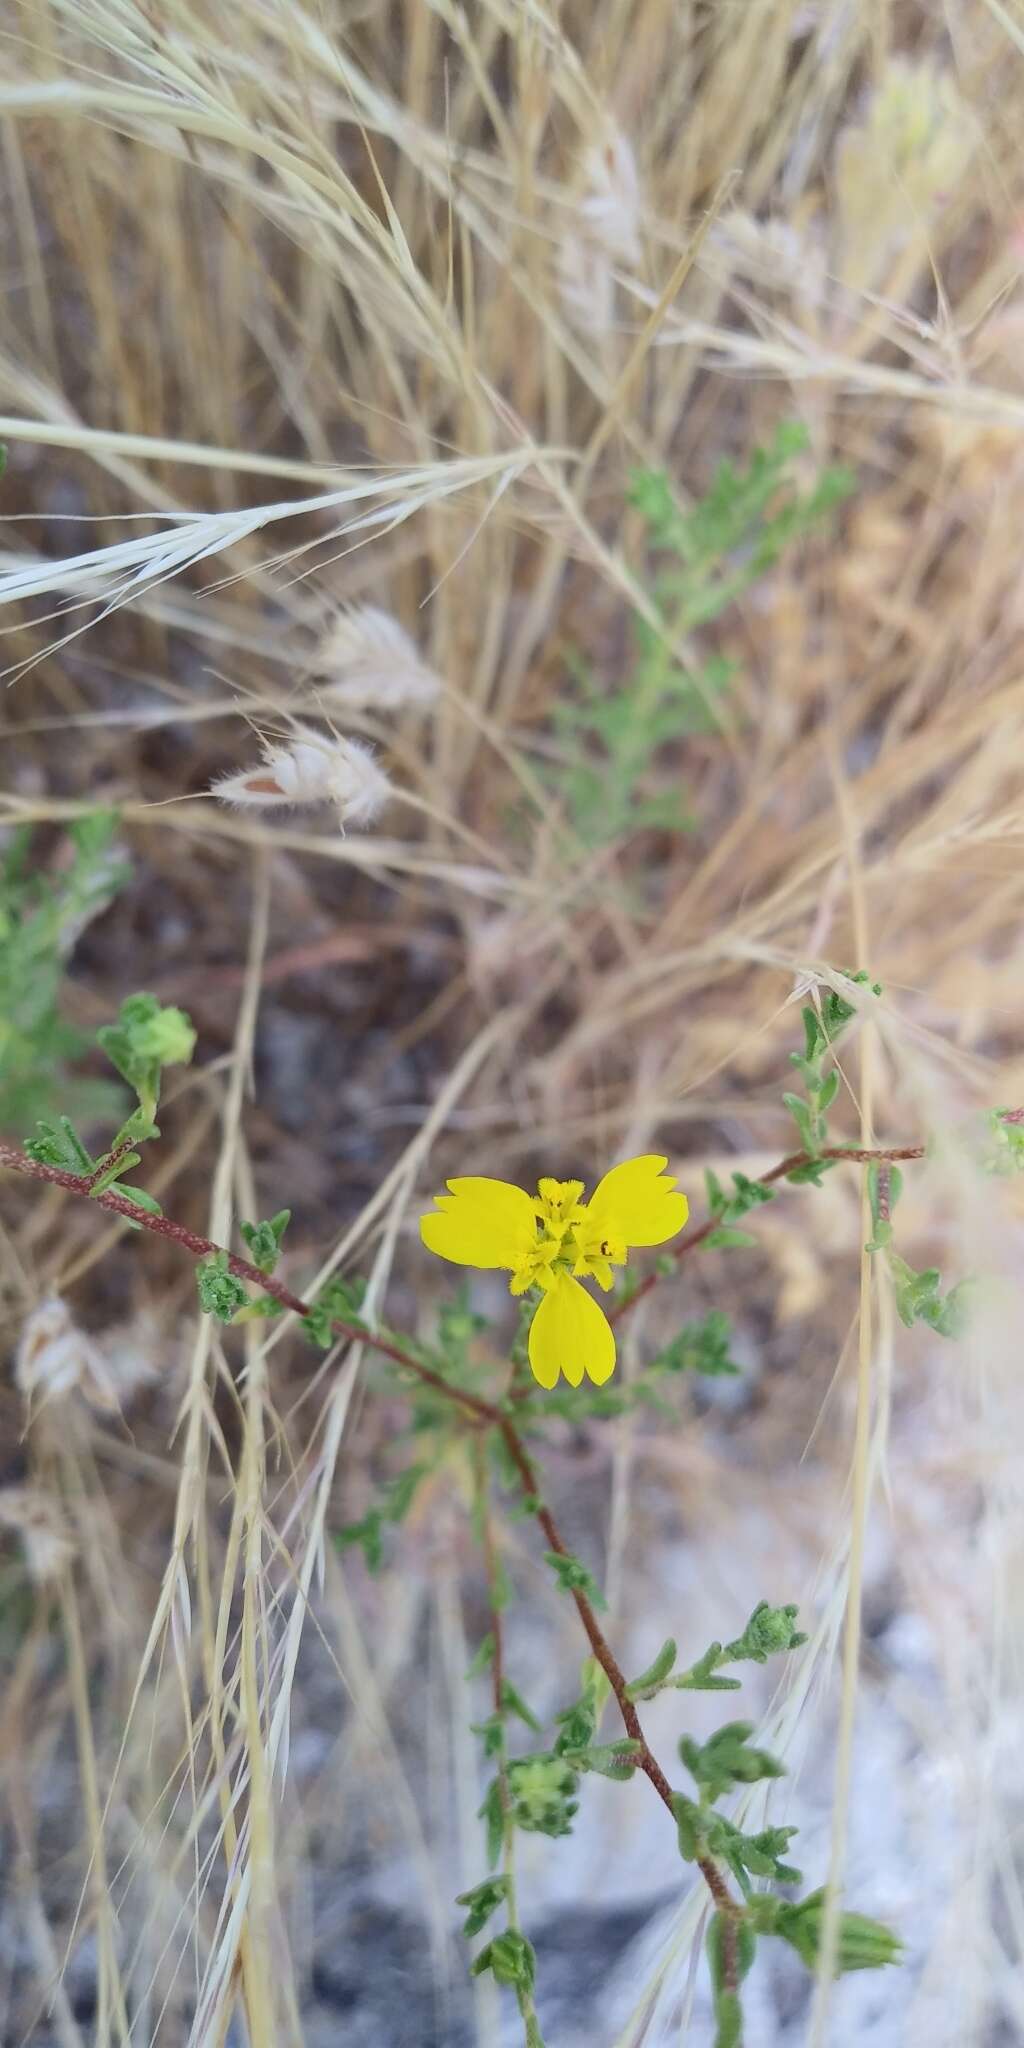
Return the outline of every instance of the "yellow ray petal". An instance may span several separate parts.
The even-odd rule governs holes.
[[[421,1238],[429,1250],[455,1263],[489,1269],[514,1267],[537,1243],[537,1227],[532,1200],[520,1187],[487,1177],[460,1177],[447,1182],[450,1193],[436,1196],[436,1209],[420,1218]]]
[[[579,1385],[585,1371],[596,1384],[604,1384],[614,1369],[616,1355],[615,1338],[602,1309],[577,1281],[561,1271],[539,1305],[530,1328],[528,1350],[532,1372],[543,1388],[553,1388],[561,1372],[574,1387]]]
[[[689,1213],[687,1197],[675,1191],[675,1177],[664,1173],[668,1160],[662,1155],[644,1155],[615,1166],[602,1178],[586,1208],[587,1239],[617,1238],[634,1247],[657,1245],[677,1234],[685,1224]]]

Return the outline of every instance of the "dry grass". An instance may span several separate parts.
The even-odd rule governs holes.
[[[761,1362],[755,1397],[731,1424],[695,1413],[678,1441],[600,1436],[609,1572],[620,1613],[640,1610],[667,1524],[709,1547],[710,1600],[776,1592],[764,1569],[799,1571],[817,1632],[778,1719],[794,1754],[842,1694],[831,1863],[841,1875],[855,1728],[865,1531],[929,1636],[932,1677],[891,1706],[963,1790],[938,1917],[879,1888],[859,1904],[900,1913],[920,1968],[899,2037],[961,2044],[1015,2037],[1024,1911],[1007,1800],[996,1797],[1019,1672],[1019,1227],[1004,1189],[979,1189],[951,1137],[971,1106],[1022,1101],[1024,683],[1018,535],[1024,510],[1021,254],[1024,34],[997,0],[941,11],[880,0],[667,1],[397,0],[388,8],[295,0],[35,0],[7,11],[0,82],[6,288],[0,333],[5,701],[1,817],[53,823],[96,798],[121,803],[136,880],[79,951],[73,1004],[92,1023],[141,985],[194,1010],[203,1057],[171,1107],[154,1188],[168,1209],[224,1238],[233,1218],[292,1203],[305,1269],[359,1263],[394,1320],[426,1313],[431,1288],[412,1219],[444,1172],[592,1169],[622,1149],[662,1144],[696,1193],[701,1165],[767,1166],[790,1143],[779,1082],[805,978],[863,961],[886,989],[844,1075],[846,1131],[948,1140],[907,1191],[906,1254],[1001,1276],[1000,1308],[959,1351],[908,1340],[865,1273],[858,1358],[856,1179],[772,1209],[756,1261],[693,1268],[701,1304],[729,1296]],[[174,1260],[44,1195],[27,1210],[9,1190],[0,1285],[12,1361],[25,1312],[56,1290],[88,1321],[123,1392],[120,1420],[65,1386],[30,1417],[12,1377],[3,1394],[9,1474],[47,1560],[10,1657],[2,1715],[9,1886],[0,1988],[11,2042],[270,2045],[302,2040],[317,1877],[365,1850],[397,1861],[430,1929],[419,2039],[451,2040],[463,1969],[447,1900],[479,1874],[462,1673],[479,1613],[458,1503],[431,1495],[381,1595],[333,1555],[326,1533],[362,1502],[361,1466],[381,1429],[354,1352],[318,1371],[287,1332],[227,1360]],[[546,770],[570,645],[615,680],[630,607],[650,612],[625,471],[653,461],[695,496],[723,455],[742,460],[786,416],[807,423],[814,461],[853,464],[859,489],[836,530],[795,553],[723,621],[716,643],[742,664],[724,731],[654,759],[652,787],[686,782],[699,827],[570,857]],[[330,816],[227,814],[202,794],[272,739],[320,712],[379,746],[398,792],[381,827],[342,838]],[[367,606],[402,621],[421,694],[397,703],[339,650],[339,623]],[[707,2039],[679,2018],[700,1897],[692,1899],[620,2042]],[[95,2013],[72,1995],[83,1940],[95,1962]],[[651,1596],[646,1632],[701,1633]],[[337,1723],[336,1741],[296,1761],[296,1733]],[[413,1737],[405,1696],[414,1671],[431,1733]],[[837,2041],[821,1986],[807,2039]],[[478,1993],[477,2041],[499,2040],[495,2006]]]

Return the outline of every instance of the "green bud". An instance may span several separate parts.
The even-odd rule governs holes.
[[[857,1913],[842,1911],[839,1917],[836,1963],[837,1973],[889,1965],[900,1961],[903,1946],[899,1937],[883,1923]],[[810,1970],[816,1968],[820,1957],[825,1915],[826,1894],[823,1887],[797,1904],[779,1906],[774,1931],[795,1949]]]
[[[238,1226],[250,1254],[251,1261],[265,1274],[273,1274],[279,1258],[283,1236],[291,1217],[291,1210],[283,1209],[270,1219],[255,1224],[243,1221]]]
[[[528,1832],[537,1832],[556,1837],[571,1833],[571,1821],[577,1810],[577,1803],[573,1796],[577,1787],[577,1772],[558,1754],[546,1754],[513,1760],[508,1767],[508,1782],[516,1825]]]
[[[237,1310],[246,1304],[247,1296],[244,1284],[231,1273],[228,1266],[228,1254],[222,1250],[200,1262],[196,1269],[196,1279],[201,1309],[221,1321],[229,1322]]]
[[[535,1980],[535,1954],[532,1945],[522,1933],[514,1929],[508,1929],[490,1942],[471,1965],[471,1973],[478,1976],[489,1970],[498,1983],[515,1989],[527,1995],[532,1993]]]
[[[722,1655],[723,1661],[739,1661],[748,1660],[764,1663],[770,1655],[795,1649],[807,1641],[807,1637],[793,1627],[798,1610],[795,1605],[774,1607],[762,1600],[755,1608],[741,1636],[725,1646]]]

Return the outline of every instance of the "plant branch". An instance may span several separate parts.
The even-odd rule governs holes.
[[[757,1185],[769,1186],[795,1171],[816,1161],[851,1161],[856,1163],[893,1162],[922,1159],[927,1151],[924,1145],[872,1149],[846,1146],[827,1147],[817,1154],[801,1151],[788,1155],[766,1172],[757,1177]],[[608,1311],[608,1321],[614,1324],[639,1301],[649,1295],[667,1275],[652,1270],[627,1298]],[[712,1215],[699,1228],[685,1236],[670,1254],[676,1264],[701,1245],[719,1227],[720,1217]],[[1005,1120],[1015,1120],[1012,1111]]]
[[[412,1355],[361,1325],[333,1318],[332,1327],[338,1335],[365,1342],[450,1401],[469,1411],[479,1422],[498,1429],[549,1548],[561,1556],[571,1556],[550,1511],[539,1497],[536,1472],[522,1438],[510,1418],[494,1405],[451,1384]],[[0,1166],[91,1199],[99,1206],[177,1244],[200,1260],[220,1254],[226,1249],[164,1216],[140,1209],[129,1200],[108,1191],[92,1194],[88,1177],[34,1160],[19,1148],[0,1140]],[[574,1589],[572,1595],[592,1652],[609,1680],[627,1733],[639,1746],[638,1763],[674,1820],[673,1789],[649,1747],[635,1707],[626,1694],[627,1681],[584,1593]],[[227,1251],[228,1270],[302,1318],[310,1315],[310,1305],[280,1282],[247,1261]],[[713,1862],[701,1858],[699,1866],[717,1907],[726,1918],[724,1956],[727,1977],[736,1971],[735,1921],[740,1909]],[[503,1682],[500,1622],[495,1630],[497,1686]]]
[[[199,1259],[219,1256],[226,1248],[165,1216],[145,1210],[109,1190],[93,1194],[89,1176],[79,1176],[67,1170],[36,1161],[20,1149],[0,1140],[0,1166],[91,1199],[96,1205],[125,1218],[148,1232],[176,1243]],[[339,1334],[368,1344],[450,1400],[455,1401],[489,1425],[500,1423],[499,1411],[489,1403],[449,1383],[403,1349],[357,1323],[334,1319],[331,1326]],[[236,1277],[280,1302],[282,1306],[303,1318],[311,1314],[311,1305],[274,1277],[231,1252],[226,1252],[228,1270]]]
[[[638,1763],[675,1822],[675,1808],[671,1786],[649,1746],[634,1703],[628,1698],[627,1680],[599,1624],[592,1605],[583,1592],[574,1588],[571,1593],[594,1656],[607,1676],[628,1735],[639,1745]],[[538,1497],[536,1473],[519,1432],[506,1416],[499,1421],[503,1440],[528,1498],[536,1502],[533,1511],[551,1550],[562,1556],[571,1556],[550,1511]],[[725,1919],[723,1957],[726,1988],[738,1989],[738,1955],[734,1924],[740,1910],[714,1863],[708,1858],[698,1858],[698,1865],[714,1900]]]

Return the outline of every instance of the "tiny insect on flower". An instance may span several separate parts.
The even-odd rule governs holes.
[[[553,1388],[562,1373],[573,1387],[586,1375],[599,1386],[611,1376],[616,1358],[615,1338],[605,1314],[580,1281],[592,1277],[605,1292],[613,1286],[613,1266],[626,1264],[628,1249],[662,1244],[683,1229],[688,1215],[688,1199],[677,1190],[664,1156],[642,1155],[610,1169],[586,1203],[582,1181],[540,1180],[535,1198],[515,1185],[484,1177],[462,1177],[447,1181],[448,1193],[435,1197],[436,1208],[421,1218],[421,1236],[428,1249],[456,1264],[508,1271],[513,1296],[538,1287],[542,1296],[531,1325],[527,1349],[533,1375],[544,1388]]]

